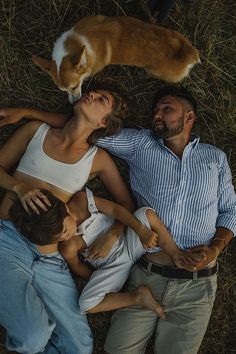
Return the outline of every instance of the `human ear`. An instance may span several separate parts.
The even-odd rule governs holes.
[[[193,124],[196,119],[196,116],[194,112],[193,111],[189,111],[188,113],[187,111],[186,120],[185,118],[186,124]]]
[[[105,118],[103,118],[99,124],[99,128],[106,128],[107,126],[107,122]]]

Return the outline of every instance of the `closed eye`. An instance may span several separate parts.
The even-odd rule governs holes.
[[[103,102],[104,103],[109,104],[109,100],[107,96],[103,95],[99,97],[99,101]]]
[[[76,90],[78,88],[79,84],[75,85],[77,86],[71,87],[72,92],[73,91]]]

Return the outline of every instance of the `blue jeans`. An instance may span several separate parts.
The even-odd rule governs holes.
[[[14,350],[20,353],[31,354],[37,353],[56,354],[92,354],[92,335],[85,316],[80,314],[78,302],[78,292],[67,265],[63,259],[58,253],[49,255],[42,255],[33,244],[26,240],[16,231],[11,222],[7,221],[0,221],[0,282],[1,286],[0,297],[0,323],[7,330],[6,347],[10,350]]]

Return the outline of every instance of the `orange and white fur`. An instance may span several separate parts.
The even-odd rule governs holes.
[[[108,17],[100,15],[82,18],[73,28],[63,33],[55,42],[51,61],[33,55],[33,61],[51,76],[54,82],[60,89],[68,92],[73,97],[81,95],[81,85],[86,78],[95,74],[101,70],[107,65],[112,64],[132,65],[146,69],[148,73],[162,80],[170,82],[178,82],[188,75],[189,71],[199,60],[199,53],[184,36],[178,32],[156,25],[146,23],[138,19],[124,16],[116,17]]]

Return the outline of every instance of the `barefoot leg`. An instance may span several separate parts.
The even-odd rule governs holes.
[[[92,308],[87,311],[89,313],[96,313],[100,312],[109,311],[134,305],[139,305],[144,307],[157,313],[160,317],[164,319],[165,315],[163,310],[160,305],[156,302],[151,293],[149,289],[145,286],[141,286],[133,292],[113,293],[106,294],[104,298],[99,304]]]
[[[147,287],[143,285],[139,287],[134,291],[134,294],[136,294],[138,303],[140,305],[147,309],[151,310],[155,312],[163,319],[165,319],[165,314],[163,308],[157,303],[148,287]]]

